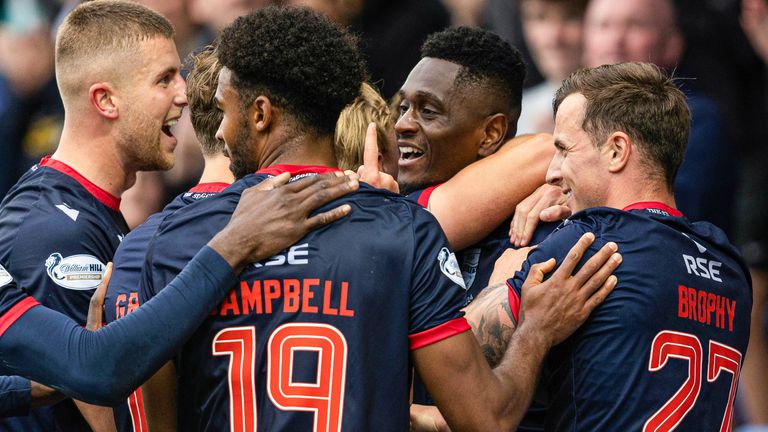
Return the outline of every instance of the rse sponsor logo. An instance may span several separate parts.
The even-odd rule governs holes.
[[[52,253],[46,260],[45,265],[48,276],[58,285],[65,288],[75,290],[88,290],[96,288],[101,281],[105,266],[95,257],[90,255],[82,254],[64,257],[59,253]]]
[[[309,243],[305,243],[300,245],[295,245],[282,253],[274,256],[261,263],[254,263],[253,266],[257,268],[265,266],[290,265],[304,265],[309,263],[308,257],[309,255]]]
[[[1,265],[0,266],[0,287],[4,286],[12,282],[13,279],[9,272]]]
[[[688,274],[693,274],[700,277],[720,282],[723,280],[719,277],[720,272],[719,268],[723,264],[720,262],[699,257],[694,257],[682,254]]]
[[[454,253],[449,251],[445,246],[439,251],[438,258],[441,272],[447,276],[448,278],[461,287],[466,290],[467,289],[456,257]]]

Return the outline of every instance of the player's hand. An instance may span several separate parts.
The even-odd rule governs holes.
[[[617,253],[617,245],[612,242],[606,244],[573,275],[573,271],[595,238],[593,233],[585,233],[570,250],[560,266],[547,281],[542,282],[545,274],[551,272],[556,264],[554,259],[533,265],[523,285],[518,332],[525,326],[527,332],[538,335],[540,341],[550,347],[559,343],[572,334],[589,316],[594,309],[603,301],[616,285],[618,279],[611,274],[621,262],[621,255]]]
[[[410,407],[410,432],[449,432],[452,431],[436,406],[431,406],[412,404]]]
[[[518,271],[522,268],[522,266],[533,247],[522,247],[520,248],[508,248],[496,261],[494,265],[494,269],[488,283],[489,286],[500,284],[505,284],[508,279],[512,277]]]
[[[101,328],[103,324],[103,311],[104,299],[111,276],[113,264],[110,261],[107,265],[101,282],[91,297],[87,316],[86,329],[93,331],[95,331]]]
[[[328,211],[313,215],[314,210],[359,188],[359,182],[346,176],[328,175],[320,175],[312,176],[287,184],[291,174],[284,173],[278,176],[268,179],[258,185],[245,190],[228,224],[207,244],[216,250],[238,273],[246,263],[259,261],[270,257],[293,244],[311,231],[346,216],[352,210],[349,205],[345,204]]]
[[[399,193],[399,186],[395,179],[390,175],[381,171],[378,160],[379,154],[377,140],[376,123],[369,123],[366,133],[363,158],[363,165],[359,167],[357,173],[362,181],[367,183],[377,188],[386,189],[395,193]]]
[[[511,243],[517,247],[526,246],[530,243],[539,221],[549,222],[553,222],[565,219],[571,214],[571,210],[565,205],[566,197],[562,192],[560,187],[544,184],[522,201],[516,206],[509,232]]]

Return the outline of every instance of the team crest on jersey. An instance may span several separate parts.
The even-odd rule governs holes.
[[[474,247],[476,248],[467,248],[461,251],[462,260],[461,267],[461,272],[467,288],[472,286],[477,274],[481,252],[480,248]]]
[[[10,283],[13,279],[9,272],[1,265],[0,266],[0,287],[4,286]]]
[[[53,253],[46,260],[45,265],[47,273],[53,282],[62,287],[73,290],[88,290],[96,288],[102,280],[102,276],[106,266],[95,257],[85,254],[81,254],[64,257],[59,253]]]
[[[464,281],[458,262],[454,253],[449,251],[447,247],[443,247],[438,254],[438,260],[440,264],[440,271],[444,274],[452,281],[466,290],[467,288]]]

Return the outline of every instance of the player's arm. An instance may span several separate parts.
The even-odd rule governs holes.
[[[539,134],[530,136],[517,137],[508,142],[496,153],[478,161],[465,168],[448,181],[435,189],[429,198],[429,208],[440,224],[453,248],[459,250],[469,246],[481,240],[513,213],[517,204],[545,183],[545,175],[554,152],[551,134]]]
[[[142,386],[142,392],[148,429],[154,432],[175,432],[177,425],[177,410],[176,412],[177,393],[176,370],[173,362],[168,362],[145,383]]]
[[[248,190],[244,193],[229,223],[195,257],[175,279],[154,298],[127,316],[95,332],[85,330],[64,315],[40,306],[31,298],[21,298],[0,319],[0,372],[27,377],[55,388],[70,396],[92,403],[111,405],[119,403],[171,357],[237,281],[236,274],[246,263],[268,258],[302,237],[308,232],[342,217],[350,211],[349,205],[311,216],[314,210],[357,188],[357,182],[344,177],[316,176],[266,191]],[[269,185],[287,181],[286,175],[271,179]],[[12,282],[7,282],[1,288],[12,291],[17,289]]]
[[[555,259],[533,265],[525,282],[518,326],[498,367],[491,370],[472,333],[464,332],[417,349],[412,353],[416,368],[452,430],[511,430],[516,427],[530,404],[542,362],[549,348],[563,340],[580,326],[615,286],[616,280],[611,274],[621,261],[614,243],[609,243],[585,263],[577,273],[571,276],[582,256],[594,239],[594,235],[586,234],[573,247],[561,265],[548,280],[544,281],[544,275],[555,268]]]

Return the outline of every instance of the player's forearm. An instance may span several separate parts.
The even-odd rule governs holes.
[[[122,401],[177,351],[231,287],[237,283],[237,277],[227,263],[212,249],[204,248],[170,284],[155,297],[134,312],[95,332],[84,330],[64,315],[42,307],[34,307],[21,316],[0,338],[0,358],[5,370],[51,386],[74,398],[99,405],[113,405]]]
[[[430,209],[437,219],[445,232],[452,247],[458,250],[473,244],[482,239],[513,213],[517,204],[528,196],[545,182],[546,172],[554,151],[549,134],[542,134],[529,137],[514,138],[520,143],[510,142],[496,153],[472,164],[461,171],[450,180],[436,189],[430,198]]]

